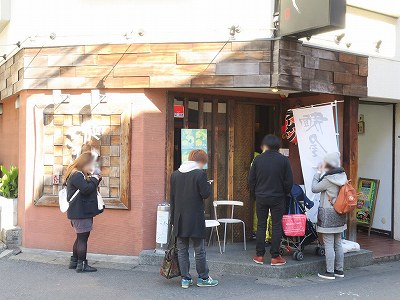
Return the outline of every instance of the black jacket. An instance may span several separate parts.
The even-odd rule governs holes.
[[[211,192],[211,186],[207,181],[207,176],[204,171],[197,169],[186,173],[181,173],[179,170],[174,172],[171,177],[171,194],[170,196],[171,220],[174,227],[174,235],[179,237],[202,238],[206,237],[204,209],[204,200],[210,196]]]
[[[68,219],[79,219],[90,218],[95,216],[99,214],[97,199],[97,188],[99,184],[99,180],[95,178],[91,177],[89,181],[85,179],[83,174],[79,172],[74,172],[69,178],[67,182],[67,199],[69,200],[78,188],[80,191],[70,204],[67,213]]]
[[[293,183],[293,177],[291,167],[288,158],[278,152],[279,151],[268,150],[255,158],[252,165],[249,176],[249,183],[251,191],[257,197],[263,197],[267,198],[272,197],[276,198],[284,197],[290,193]]]

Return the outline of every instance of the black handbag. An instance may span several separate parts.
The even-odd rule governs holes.
[[[162,262],[160,270],[160,275],[168,279],[174,278],[180,276],[181,274],[179,267],[178,256],[178,252],[176,242],[176,238],[173,233],[173,229],[172,228],[170,235],[170,240],[168,248],[165,252],[165,255]]]

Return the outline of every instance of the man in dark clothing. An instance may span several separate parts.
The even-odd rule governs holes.
[[[182,288],[188,288],[194,283],[190,274],[189,245],[190,241],[192,241],[195,252],[196,269],[198,274],[197,286],[206,287],[216,286],[219,282],[210,277],[206,257],[205,244],[204,240],[206,236],[205,218],[204,211],[204,199],[207,199],[211,194],[211,185],[207,178],[206,173],[202,170],[204,166],[208,161],[208,154],[202,150],[196,149],[190,152],[188,160],[181,165],[179,169],[172,174],[171,179],[171,223],[174,226],[173,233],[177,238],[178,258],[180,271],[182,276],[181,283]]]
[[[258,221],[256,240],[256,255],[252,260],[259,264],[264,264],[266,227],[266,222],[269,211],[271,211],[272,223],[272,238],[270,251],[271,255],[271,265],[282,265],[287,262],[279,255],[280,242],[282,237],[282,219],[285,209],[286,196],[290,193],[293,183],[293,177],[291,167],[288,158],[279,153],[280,143],[280,139],[273,135],[266,135],[262,141],[263,153],[255,158],[252,165],[249,176],[249,183],[251,192],[255,194],[256,200],[256,209]]]

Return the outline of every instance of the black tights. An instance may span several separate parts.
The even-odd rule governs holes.
[[[73,257],[78,259],[79,260],[86,260],[87,250],[87,244],[90,233],[91,232],[85,232],[83,233],[77,233],[77,237],[74,243],[73,248]]]

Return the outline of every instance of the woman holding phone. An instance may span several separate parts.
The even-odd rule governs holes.
[[[211,186],[212,180],[208,180],[203,168],[208,163],[208,156],[206,152],[197,149],[190,152],[187,162],[183,163],[178,170],[173,173],[171,177],[171,223],[173,226],[173,233],[177,238],[178,258],[180,271],[182,277],[181,284],[182,288],[188,288],[193,285],[193,281],[189,271],[190,267],[189,254],[189,243],[192,242],[195,251],[196,267],[198,275],[197,286],[204,287],[216,286],[219,282],[210,277],[206,258],[205,245],[206,232],[204,210],[204,199],[207,199],[211,194]]]
[[[313,178],[312,189],[312,193],[321,193],[318,213],[317,232],[322,235],[325,249],[326,267],[326,272],[317,274],[319,277],[330,280],[340,277],[344,277],[344,255],[342,245],[342,232],[347,229],[346,220],[346,215],[340,215],[334,210],[333,206],[338,196],[340,189],[347,181],[347,177],[344,169],[340,167],[340,153],[334,152],[326,155],[323,162],[320,166],[318,171]]]
[[[98,186],[101,180],[100,172],[95,172],[95,160],[91,152],[85,152],[80,155],[68,168],[65,175],[65,183],[67,187],[67,200],[71,199],[74,194],[77,193],[69,205],[67,215],[76,234],[76,239],[73,245],[73,254],[70,261],[69,269],[76,269],[77,272],[94,272],[98,269],[89,266],[86,258],[87,252],[87,245],[89,236],[93,226],[93,218],[101,212],[98,207],[97,192]]]

